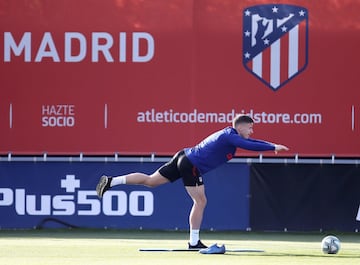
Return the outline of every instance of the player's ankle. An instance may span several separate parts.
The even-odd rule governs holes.
[[[126,184],[126,177],[124,176],[120,176],[116,177],[113,177],[111,183],[110,187],[111,186],[112,187],[118,185]]]

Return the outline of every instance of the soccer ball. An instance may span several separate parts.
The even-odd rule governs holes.
[[[335,236],[331,235],[324,237],[321,243],[323,253],[328,254],[337,254],[340,249],[341,245],[340,240]]]

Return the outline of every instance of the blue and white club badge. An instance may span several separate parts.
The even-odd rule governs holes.
[[[245,8],[243,12],[243,62],[245,69],[252,74],[273,90],[276,91],[305,70],[308,60],[308,12],[306,8],[298,6],[282,4],[268,4],[266,5],[258,5]]]

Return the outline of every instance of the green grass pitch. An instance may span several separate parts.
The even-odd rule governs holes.
[[[333,233],[338,236],[342,243],[340,252],[335,255],[326,255],[321,252],[321,240],[327,234],[321,233],[287,233],[228,232],[202,232],[201,236],[204,243],[210,245],[215,243],[224,244],[229,249],[261,249],[266,251],[261,253],[229,252],[223,255],[206,255],[195,252],[140,252],[139,248],[186,248],[187,244],[188,234],[182,231],[149,231],[66,229],[46,229],[44,230],[20,230],[14,231],[0,230],[0,264],[21,265],[58,264],[62,265],[71,264],[104,264],[108,265],[115,264],[140,264],[173,265],[196,264],[200,265],[239,264],[253,265],[258,264],[275,264],[279,265],[298,264],[330,265],[347,264],[360,264],[360,235],[356,233]]]

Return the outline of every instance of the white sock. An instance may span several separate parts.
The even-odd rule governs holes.
[[[198,243],[199,239],[199,230],[197,230],[191,229],[190,232],[190,242],[189,242],[191,246],[195,246]]]
[[[112,187],[117,185],[126,184],[126,177],[124,176],[120,176],[116,177],[113,177],[110,185]]]

